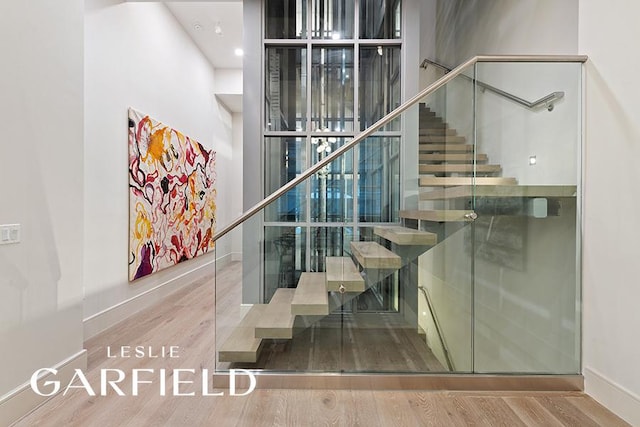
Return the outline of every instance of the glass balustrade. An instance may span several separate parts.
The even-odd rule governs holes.
[[[536,63],[478,62],[458,73],[445,84],[368,129],[357,145],[341,151],[352,140],[331,132],[317,132],[308,137],[282,135],[265,138],[265,152],[279,160],[265,159],[265,190],[268,194],[297,179],[293,186],[239,226],[243,240],[241,273],[234,277],[227,266],[216,270],[216,369],[242,368],[284,373],[535,373],[572,374],[580,372],[580,280],[579,276],[581,63]],[[519,104],[505,94],[532,101],[556,94],[536,108]],[[316,165],[330,157],[329,162],[302,180],[307,164]],[[320,120],[312,107],[310,121]]]

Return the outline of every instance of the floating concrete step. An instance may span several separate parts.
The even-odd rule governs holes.
[[[420,117],[419,121],[420,125],[420,127],[423,127],[422,125],[440,125],[446,127],[450,126],[446,123],[446,121],[445,123],[441,117],[431,116],[426,116],[424,117]],[[429,127],[430,126],[425,126],[425,127]]]
[[[238,362],[255,363],[260,350],[262,339],[255,337],[255,328],[261,320],[267,307],[267,304],[254,304],[249,310],[237,327],[235,327],[228,339],[221,345],[218,351],[218,358],[220,362]]]
[[[398,226],[377,226],[373,228],[375,234],[399,245],[423,245],[434,246],[437,242],[437,234],[414,229]]]
[[[517,181],[515,178],[501,177],[436,177],[424,176],[419,178],[419,186],[426,187],[442,186],[447,187],[445,186],[484,185],[517,185]]]
[[[267,306],[258,325],[255,328],[255,338],[290,339],[293,337],[293,327],[295,315],[291,313],[291,305],[296,289],[281,288],[276,290],[271,300]]]
[[[427,109],[422,109],[422,107],[419,111],[419,114],[420,118],[427,117],[436,117],[436,113],[431,111]]]
[[[434,152],[445,153],[458,153],[473,152],[474,146],[470,144],[453,144],[431,143],[419,143],[419,151],[422,153],[430,153]]]
[[[455,129],[440,127],[435,127],[425,126],[427,127],[420,126],[419,136],[453,136],[457,134],[457,132]]]
[[[365,289],[365,282],[353,260],[349,257],[328,257],[325,259],[326,267],[326,271],[327,291],[338,291],[341,285],[343,285],[346,292],[363,292]]]
[[[511,197],[526,198],[549,197],[575,197],[577,192],[576,186],[531,186],[509,185],[476,185],[475,187],[469,186],[461,186],[441,189],[420,193],[420,200],[441,200],[476,197]]]
[[[460,144],[466,142],[466,137],[462,136],[450,135],[426,135],[420,134],[419,139],[419,143],[428,143],[451,144]]]
[[[351,241],[351,250],[356,259],[363,268],[384,269],[400,269],[402,265],[401,257],[375,242],[366,241],[360,242],[355,242]]]
[[[425,221],[438,222],[455,222],[468,221],[464,216],[472,211],[464,210],[404,210],[399,213],[400,218]]]
[[[327,287],[325,273],[312,273],[306,272],[301,274],[300,278],[291,303],[291,314],[296,315],[329,315],[329,309]]]
[[[419,167],[419,173],[473,173],[474,171],[477,173],[497,173],[501,172],[501,165],[471,164],[421,164]]]
[[[419,154],[419,162],[474,162],[474,155],[471,153],[456,154],[444,153],[438,153],[434,154]],[[483,162],[488,161],[488,156],[485,154],[476,154],[475,158],[477,162]]]

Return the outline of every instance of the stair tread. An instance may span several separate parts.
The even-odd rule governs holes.
[[[422,162],[428,161],[459,162],[474,162],[474,157],[473,153],[454,154],[448,153],[437,153],[435,154],[420,154],[418,159]],[[475,160],[479,162],[488,160],[488,156],[485,154],[475,154]]]
[[[229,337],[220,347],[218,351],[218,357],[220,362],[239,362],[256,363],[262,339],[255,337],[255,327],[260,321],[267,307],[267,304],[254,304],[240,322],[234,329]]]
[[[351,248],[354,255],[362,267],[367,268],[390,269],[399,269],[401,266],[401,258],[396,254],[375,242],[367,241],[355,242],[351,241]]]
[[[497,173],[501,171],[501,166],[492,164],[420,164],[419,169],[420,173],[473,173],[475,171],[479,173]]]
[[[419,133],[420,136],[457,136],[457,130],[455,129],[441,126],[437,127],[433,126],[425,125],[424,126],[420,126]]]
[[[461,153],[469,152],[473,152],[474,146],[470,144],[458,144],[430,143],[419,143],[419,151],[424,153],[425,152],[443,152],[447,153],[456,152],[463,152]]]
[[[504,177],[441,177],[421,176],[419,179],[419,186],[424,187],[448,186],[481,185],[517,185],[516,178]]]
[[[326,257],[326,271],[327,291],[338,291],[341,284],[344,286],[347,292],[363,292],[365,289],[365,284],[364,280],[353,261],[350,257]]]
[[[467,142],[466,137],[457,135],[433,135],[423,134],[421,130],[419,137],[419,143],[445,143],[454,144],[463,143]]]
[[[434,246],[437,242],[437,234],[433,233],[409,228],[400,226],[377,226],[373,228],[375,234],[399,245],[425,245]]]
[[[440,200],[460,198],[465,198],[474,196],[479,197],[576,197],[577,186],[563,186],[545,185],[539,186],[517,185],[482,185],[472,186],[468,185],[447,188],[424,192],[420,193],[420,200]]]
[[[404,210],[399,213],[401,218],[409,219],[422,220],[436,222],[456,222],[467,221],[464,215],[472,212],[467,210]]]
[[[302,273],[293,297],[291,304],[291,314],[296,315],[329,315],[329,310],[328,297],[325,273],[313,272],[315,273],[306,272]]]
[[[274,294],[271,300],[267,306],[259,323],[255,328],[255,338],[291,339],[293,335],[293,327],[295,316],[291,312],[291,304],[295,293],[295,289],[283,288],[278,288]]]

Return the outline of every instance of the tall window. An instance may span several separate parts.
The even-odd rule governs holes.
[[[266,0],[264,4],[264,58],[263,151],[265,196],[296,177],[301,172],[345,143],[399,105],[401,101],[401,53],[402,43],[401,0]],[[279,255],[265,260],[265,300],[269,300],[277,287],[294,287],[302,271],[324,271],[324,257],[341,256],[349,250],[349,242],[367,234],[367,228],[379,223],[395,222],[399,199],[400,123],[398,119],[314,176],[269,207],[265,215],[265,252]]]

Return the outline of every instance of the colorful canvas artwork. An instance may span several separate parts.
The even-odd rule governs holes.
[[[203,254],[215,247],[212,239],[216,223],[216,195],[215,152],[205,149],[200,143],[136,110],[129,109],[129,167],[130,229],[129,279],[132,281]]]

